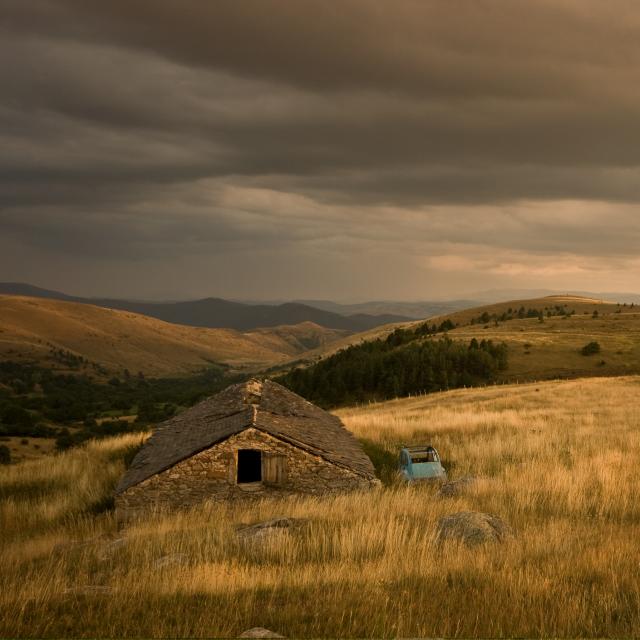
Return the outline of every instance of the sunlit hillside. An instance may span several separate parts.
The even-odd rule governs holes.
[[[215,363],[225,363],[237,368],[253,370],[281,362],[309,347],[325,343],[345,333],[309,323],[287,327],[277,327],[244,334],[234,330],[190,327],[168,323],[142,315],[71,302],[14,296],[0,296],[0,357],[5,360],[18,359],[29,360],[63,369],[70,357],[81,357],[88,361],[87,372],[95,374],[94,363],[112,372],[127,369],[134,374],[140,371],[149,376],[173,375],[192,372]]]
[[[453,480],[469,474],[476,479],[457,497],[439,498],[436,486],[411,488],[391,485],[369,494],[270,502],[251,508],[206,505],[185,514],[157,515],[118,531],[110,506],[109,494],[141,436],[128,435],[96,443],[51,458],[0,469],[0,636],[161,637],[233,637],[249,627],[263,626],[289,637],[630,637],[640,635],[640,585],[637,542],[640,531],[640,404],[640,377],[603,378],[454,391],[343,410],[339,413],[352,432],[364,439],[379,465],[395,457],[400,443],[431,443],[438,447]],[[439,517],[463,510],[488,512],[503,518],[516,532],[511,541],[472,548],[434,540]],[[243,540],[235,526],[278,516],[300,518],[301,526],[258,540]]]
[[[485,312],[489,315],[507,313],[509,309],[517,311],[521,307],[543,311],[558,306],[563,306],[579,315],[590,314],[597,310],[599,314],[605,315],[616,312],[620,308],[626,313],[632,313],[633,309],[610,302],[577,296],[547,296],[549,297],[510,301],[470,308],[448,314],[440,315],[409,322],[388,324],[363,332],[356,333],[335,341],[327,346],[314,349],[304,354],[309,360],[330,355],[338,350],[360,342],[384,338],[397,328],[414,328],[426,322],[438,325],[445,321],[449,320],[454,324],[465,326],[471,324],[472,320],[481,317]]]
[[[535,319],[512,320],[507,322],[469,325],[450,331],[449,338],[467,341],[474,337],[504,342],[509,346],[509,369],[501,376],[507,380],[530,380],[569,377],[636,374],[640,372],[640,310],[630,309],[619,313],[608,306],[595,317],[588,311],[570,316],[546,318],[542,323]],[[590,342],[597,342],[601,351],[590,356],[582,356],[581,349]]]
[[[574,296],[551,296],[529,300],[520,300],[479,307],[415,322],[387,325],[368,332],[351,335],[299,356],[309,363],[328,356],[343,348],[365,341],[384,338],[397,328],[414,329],[425,323],[437,326],[449,321],[458,328],[445,331],[450,338],[468,342],[473,338],[505,342],[509,347],[509,367],[501,376],[501,380],[516,381],[599,375],[623,375],[640,373],[640,308]],[[596,357],[583,357],[580,352],[584,345],[593,341],[597,341],[602,349]],[[543,323],[534,317],[520,319],[516,315],[521,308],[530,313],[535,311],[543,314]],[[494,319],[510,313],[517,317],[507,320]],[[565,309],[568,315],[557,315],[559,309]],[[439,339],[445,332],[441,332],[433,338]]]

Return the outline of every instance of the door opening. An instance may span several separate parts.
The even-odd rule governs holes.
[[[262,482],[262,456],[260,450],[250,449],[238,449],[237,470],[237,484],[245,483]]]

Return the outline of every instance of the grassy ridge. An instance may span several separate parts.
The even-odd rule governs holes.
[[[591,313],[583,313],[570,316],[548,318],[542,323],[535,319],[518,319],[503,323],[460,327],[449,332],[449,338],[466,341],[474,337],[503,342],[509,347],[509,369],[500,376],[504,381],[549,379],[559,377],[573,378],[588,376],[616,376],[640,373],[640,313],[629,311],[618,313],[613,310],[606,313],[601,311],[595,318]],[[602,347],[597,355],[586,357],[580,353],[583,347],[594,340]]]
[[[280,503],[267,501],[254,508],[207,505],[183,514],[155,515],[119,533],[108,507],[108,494],[125,466],[123,460],[140,436],[120,436],[46,459],[0,470],[0,636],[230,637],[251,626],[265,626],[290,637],[514,637],[628,637],[640,634],[640,580],[637,569],[637,540],[640,533],[640,440],[639,377],[627,377],[460,390],[340,411],[349,429],[394,456],[399,442],[431,442],[438,447],[453,477],[471,473],[481,478],[465,496],[439,500],[429,488],[413,489],[391,486],[372,493],[324,499],[300,498]],[[441,515],[468,509],[494,513],[506,519],[518,533],[513,543],[472,550],[434,543],[435,523]],[[235,525],[283,515],[310,519],[307,527],[260,544],[244,544],[234,533]],[[160,568],[156,560],[168,554],[183,554],[184,564]]]

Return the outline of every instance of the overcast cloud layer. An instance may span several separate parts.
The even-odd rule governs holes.
[[[78,294],[183,298],[204,295],[256,298],[326,297],[336,299],[456,297],[480,288],[505,287],[638,291],[640,272],[640,7],[636,0],[533,0],[415,1],[185,0],[2,0],[0,16],[0,280],[21,280]]]

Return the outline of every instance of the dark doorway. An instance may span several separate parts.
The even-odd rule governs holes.
[[[238,449],[237,474],[237,484],[244,483],[260,482],[262,479],[262,466],[261,451],[252,449]]]

